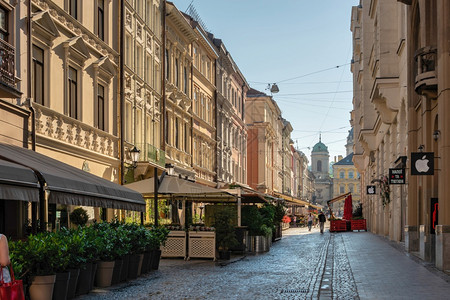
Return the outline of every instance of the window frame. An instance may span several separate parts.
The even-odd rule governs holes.
[[[32,96],[35,102],[39,104],[44,106],[46,105],[45,96],[45,85],[46,81],[45,70],[45,57],[46,53],[44,49],[34,43],[32,45]],[[39,73],[41,80],[41,97],[40,101],[36,101],[37,99],[36,94],[37,96],[36,89],[37,85],[36,84],[36,80],[38,77],[36,71],[36,65],[40,65],[42,69],[41,70],[40,75]],[[42,62],[39,62],[35,57],[34,52],[35,48],[39,49],[39,51],[42,51]]]
[[[96,109],[97,107],[96,114],[97,121],[96,124],[96,128],[97,128],[104,131],[106,130],[106,110],[107,88],[101,83],[97,83],[97,96]],[[103,90],[103,94],[101,97],[100,92],[100,86]],[[101,101],[103,105],[102,107],[102,111],[101,112],[100,105]]]
[[[67,115],[72,118],[79,120],[80,119],[78,97],[80,93],[79,92],[79,69],[70,64],[68,65],[67,76]],[[71,71],[75,71],[75,79],[71,78]],[[71,98],[74,93],[74,99]],[[72,89],[73,84],[74,85],[74,89]]]
[[[9,27],[9,20],[10,10],[9,10],[4,7],[0,5],[0,11],[3,11],[4,13],[4,24],[5,28],[2,28],[0,25],[0,39],[4,40],[5,42],[9,43],[9,34],[10,36]]]
[[[105,13],[105,1],[107,0],[97,0],[97,36],[104,41],[105,41],[105,22],[106,18]],[[101,8],[100,3],[102,3],[102,7]]]

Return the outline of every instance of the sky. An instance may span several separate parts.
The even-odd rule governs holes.
[[[352,108],[352,74],[350,70],[350,64],[352,57],[352,37],[350,29],[351,7],[359,4],[359,0],[285,0],[281,1],[265,0],[172,0],[177,8],[183,12],[192,4],[209,32],[213,33],[215,37],[222,40],[242,73],[252,88],[269,94],[268,84],[276,83],[280,92],[272,95],[282,112],[282,117],[291,123],[293,130],[291,137],[296,148],[304,153],[310,158],[312,148],[319,140],[319,136],[330,152],[330,163],[339,155],[346,156],[345,143],[351,126],[349,121]]]

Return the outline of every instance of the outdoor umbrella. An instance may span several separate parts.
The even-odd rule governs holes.
[[[351,194],[345,198],[344,208],[344,212],[343,219],[348,220],[350,220],[352,217],[352,210],[353,212],[352,205],[352,198]]]

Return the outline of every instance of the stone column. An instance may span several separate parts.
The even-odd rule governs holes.
[[[437,100],[438,104],[439,123],[437,128],[441,131],[439,145],[440,143],[439,154],[441,158],[439,168],[440,169],[438,189],[439,207],[439,224],[436,229],[436,267],[442,270],[450,270],[450,200],[448,196],[450,195],[450,177],[449,173],[450,167],[450,118],[449,114],[450,110],[450,46],[446,38],[437,38],[438,45],[437,49],[438,57],[437,67],[438,81],[438,89],[437,94],[439,95]],[[437,37],[448,37],[450,34],[450,23],[448,16],[450,13],[450,1],[442,0],[437,0]]]

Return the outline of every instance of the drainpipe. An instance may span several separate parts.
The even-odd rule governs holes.
[[[119,110],[120,117],[119,118],[119,126],[120,136],[119,140],[120,146],[119,152],[120,166],[120,182],[123,186],[124,182],[124,124],[123,120],[124,116],[124,107],[125,103],[124,98],[124,27],[125,7],[124,0],[121,0],[120,7],[120,12],[119,45],[120,71],[119,74],[119,101],[120,105]]]
[[[31,112],[31,146],[33,151],[36,151],[36,129],[35,125],[36,119],[35,109],[33,108],[32,89],[31,67],[32,55],[32,19],[31,4],[31,0],[27,0],[27,70],[28,68],[27,77],[27,99],[29,103],[29,108]],[[40,185],[39,192],[39,212],[40,226],[41,230],[45,227],[45,223],[44,212],[46,202],[45,197],[44,186],[45,182],[38,172],[35,172],[38,177]],[[32,201],[31,210],[32,230],[33,234],[37,232],[37,203]],[[28,141],[27,143],[27,149],[28,147]]]
[[[161,147],[164,152],[166,149],[166,129],[167,131],[166,124],[166,94],[165,90],[166,64],[166,15],[166,0],[163,0],[163,10],[162,14],[163,18],[162,31],[162,74],[161,83],[162,105],[162,112],[160,120],[161,124],[160,134],[162,132],[160,139],[161,143]]]

